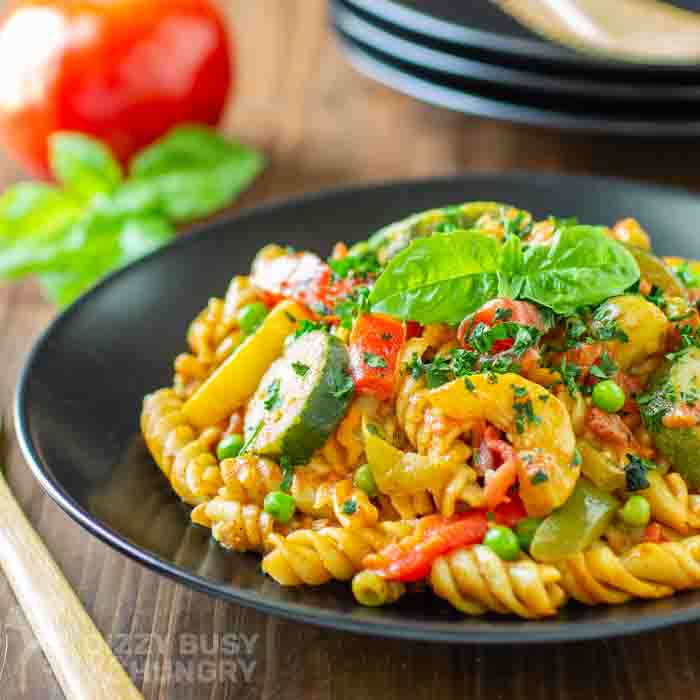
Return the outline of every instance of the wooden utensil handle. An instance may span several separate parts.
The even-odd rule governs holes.
[[[18,505],[4,478],[0,474],[0,563],[31,626],[68,700],[142,700],[142,694],[137,690],[86,612],[57,565]]]

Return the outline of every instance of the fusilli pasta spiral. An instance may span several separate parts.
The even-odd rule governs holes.
[[[537,618],[554,615],[567,598],[560,584],[561,575],[555,567],[537,563],[525,558],[512,562],[503,561],[487,547],[478,545],[471,548],[459,548],[437,559],[433,564],[430,575],[430,583],[435,593],[449,602],[456,608],[467,615],[479,615],[489,611],[503,614],[512,613],[524,618]]]

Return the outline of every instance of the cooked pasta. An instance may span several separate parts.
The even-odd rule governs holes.
[[[560,584],[561,574],[555,567],[536,563],[527,559],[511,562],[503,561],[486,546],[477,545],[469,549],[460,548],[436,559],[430,572],[430,585],[435,593],[449,602],[460,611],[468,615],[480,615],[488,611],[504,614],[509,613],[525,618],[536,618],[554,615],[567,598]]]
[[[390,605],[402,597],[430,591],[465,615],[499,614],[535,619],[556,615],[565,604],[621,604],[633,598],[661,598],[700,584],[700,262],[655,257],[642,225],[629,217],[608,229],[550,217],[540,221],[514,206],[479,201],[415,214],[350,247],[338,243],[330,259],[272,244],[262,249],[247,276],[235,276],[223,298],[213,298],[188,327],[188,350],[176,357],[173,385],[145,397],[140,424],[150,453],[179,497],[192,507],[191,518],[225,548],[263,553],[262,570],[283,586],[320,585],[332,580],[349,581],[357,602],[369,606]]]

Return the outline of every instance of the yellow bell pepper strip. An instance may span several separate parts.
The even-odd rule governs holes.
[[[561,402],[544,388],[516,374],[507,373],[494,375],[478,374],[470,375],[466,381],[460,378],[431,391],[429,401],[449,417],[466,423],[486,420],[505,434],[518,457],[518,477],[519,493],[529,516],[543,517],[561,505],[569,498],[580,473],[580,466],[574,458],[575,438],[569,414]]]
[[[404,452],[384,440],[378,427],[365,419],[363,419],[363,435],[366,457],[371,468],[373,477],[380,492],[391,495],[408,495],[427,490],[439,490],[454,472],[454,467],[445,460],[444,464],[438,459],[433,459],[411,452]]]
[[[544,520],[536,530],[530,549],[531,554],[537,561],[550,562],[563,560],[584,550],[602,535],[615,515],[620,505],[619,501],[610,494],[599,489],[586,479],[580,478],[571,496],[563,506]]]
[[[194,425],[201,428],[214,425],[227,418],[254,393],[261,379],[274,360],[283,353],[285,339],[295,331],[299,320],[310,318],[309,313],[299,303],[288,300],[278,303],[254,333],[247,338],[235,351],[207,380],[184,405],[183,410],[189,421]]]

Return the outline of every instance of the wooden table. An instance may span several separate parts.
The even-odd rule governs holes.
[[[568,698],[662,698],[666,700],[700,698],[700,666],[693,654],[700,646],[700,625],[690,625],[638,637],[596,643],[520,648],[456,647],[374,639],[304,626],[212,599],[166,580],[119,555],[83,531],[44,496],[13,444],[8,476],[15,493],[102,632],[106,635],[148,699],[183,698],[290,698],[381,698],[385,700],[470,698]],[[230,0],[226,4],[238,42],[239,76],[236,99],[226,121],[226,131],[263,148],[270,157],[270,169],[237,206],[249,205],[282,195],[352,182],[454,173],[471,169],[522,168],[619,175],[700,187],[700,144],[643,143],[599,137],[569,135],[472,119],[426,106],[365,80],[346,63],[326,25],[325,0]],[[0,697],[45,700],[63,697],[5,580],[0,575],[0,619],[8,646]],[[0,400],[8,412],[18,372],[32,341],[55,313],[41,299],[33,282],[0,288]],[[14,181],[20,173],[6,161],[0,161],[0,186]],[[6,651],[0,634],[0,669]]]

